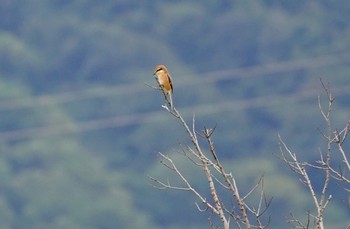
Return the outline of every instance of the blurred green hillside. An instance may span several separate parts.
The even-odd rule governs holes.
[[[156,85],[152,75],[154,65],[166,64],[173,77],[175,106],[189,121],[195,112],[197,128],[217,126],[214,139],[219,155],[237,178],[243,193],[253,186],[260,175],[264,174],[267,184],[267,194],[274,197],[270,211],[272,228],[287,228],[285,221],[290,212],[303,217],[312,208],[311,199],[303,186],[275,156],[279,151],[277,135],[280,134],[292,149],[306,159],[312,161],[318,158],[318,150],[326,145],[317,128],[325,128],[317,104],[317,96],[323,94],[320,79],[330,84],[336,98],[333,120],[337,128],[343,128],[349,119],[350,107],[350,1],[280,1],[274,0],[252,1],[241,0],[227,1],[166,1],[107,0],[95,1],[61,0],[41,1],[37,0],[19,1],[0,0],[0,228],[46,228],[86,229],[91,228],[165,228],[170,229],[189,228],[193,229],[208,228],[206,213],[199,213],[194,203],[195,198],[187,193],[154,190],[148,183],[146,174],[166,178],[168,172],[158,164],[157,152],[174,154],[187,139],[179,124],[161,108],[163,96],[145,84]],[[329,191],[338,199],[332,202],[326,214],[329,229],[345,228],[349,221],[349,209],[345,203],[349,195],[337,186]],[[195,186],[205,185],[200,175],[192,174]]]

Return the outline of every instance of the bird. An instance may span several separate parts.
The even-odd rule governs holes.
[[[158,65],[154,68],[154,72],[153,74],[164,92],[168,95],[169,100],[171,109],[173,109],[173,102],[172,97],[173,91],[172,78],[169,73],[168,70],[165,65]]]

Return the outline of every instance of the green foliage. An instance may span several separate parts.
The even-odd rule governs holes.
[[[302,216],[311,206],[303,188],[279,165],[279,161],[271,154],[278,152],[277,133],[281,134],[293,148],[309,161],[317,158],[319,147],[323,147],[323,141],[317,129],[325,127],[317,107],[317,97],[322,91],[318,77],[330,82],[336,97],[335,125],[341,129],[349,118],[349,70],[348,63],[350,20],[350,3],[322,1],[278,1],[274,0],[254,1],[157,1],[147,2],[118,0],[88,1],[47,1],[31,0],[24,2],[0,0],[0,224],[1,228],[201,228],[207,223],[193,205],[194,199],[185,193],[159,192],[147,186],[145,173],[166,176],[170,175],[157,165],[157,151],[172,153],[187,143],[187,138],[179,125],[159,107],[164,103],[160,92],[143,84],[156,84],[152,76],[153,66],[166,63],[173,77],[175,105],[190,123],[194,113],[197,128],[218,126],[213,137],[219,154],[237,176],[243,192],[248,190],[261,174],[265,174],[267,193],[274,197],[271,213],[275,228],[285,228],[284,217],[294,209]],[[330,224],[346,219],[346,211],[335,202],[326,213]],[[180,162],[196,186],[205,192],[206,185],[195,171]],[[335,189],[333,193],[345,201],[347,196]]]
[[[123,185],[124,181],[123,174],[116,172],[106,171],[103,162],[97,158],[86,153],[72,139],[64,138],[46,138],[45,141],[39,140],[21,144],[7,149],[8,154],[2,156],[6,164],[10,164],[10,173],[3,184],[8,190],[4,197],[11,202],[4,206],[1,211],[10,211],[7,215],[15,215],[14,219],[8,219],[9,223],[7,226],[12,225],[17,228],[34,228],[41,227],[60,228],[67,226],[74,228],[112,228],[116,225],[122,225],[129,228],[138,228],[149,223],[136,209],[132,210],[132,198]],[[131,221],[127,219],[134,214],[140,216]],[[51,144],[51,149],[48,149],[47,144]]]

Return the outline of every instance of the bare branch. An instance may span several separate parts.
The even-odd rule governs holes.
[[[329,184],[329,174],[327,169],[326,172],[326,177],[320,199],[317,196],[315,190],[311,181],[309,177],[309,175],[305,167],[305,163],[304,162],[300,162],[296,155],[297,154],[292,153],[291,151],[286,145],[283,141],[279,135],[279,141],[283,148],[288,154],[288,156],[292,159],[288,160],[285,155],[284,157],[283,150],[282,152],[283,156],[282,157],[285,163],[297,174],[301,176],[301,182],[307,186],[310,193],[316,209],[317,213],[315,217],[316,227],[318,229],[322,229],[324,228],[323,221],[323,213],[331,197],[330,195],[325,203],[324,200],[324,196],[326,195],[326,191]]]
[[[332,111],[332,106],[335,99],[332,94],[329,85],[325,85],[321,79],[321,81],[328,103],[326,108],[322,108],[320,95],[318,98],[318,104],[319,110],[327,126],[325,131],[318,130],[326,141],[326,150],[323,152],[319,149],[319,159],[314,163],[300,161],[297,157],[286,145],[279,135],[279,137],[281,160],[284,161],[293,172],[300,176],[301,182],[306,185],[314,203],[314,206],[316,210],[316,214],[314,215],[308,212],[308,221],[306,225],[303,224],[292,215],[292,219],[287,222],[293,224],[297,228],[309,228],[311,223],[310,218],[314,220],[314,226],[318,229],[324,229],[324,211],[332,199],[332,195],[327,194],[331,179],[334,179],[343,182],[348,185],[350,184],[350,179],[344,175],[350,173],[350,167],[349,160],[344,150],[343,145],[350,131],[349,121],[340,132],[332,127],[332,121],[331,117]],[[315,169],[322,173],[324,176],[322,183],[322,190],[317,194],[308,173],[307,168]],[[340,156],[342,160],[342,164],[337,167],[334,166],[333,158],[335,153],[335,148],[331,145],[336,145]],[[344,190],[348,190],[345,187]]]
[[[158,85],[158,87],[145,83],[144,82],[145,85],[153,89],[158,90],[162,90]]]
[[[261,178],[257,184],[252,188],[244,198],[241,198],[234,176],[230,173],[226,172],[218,156],[211,138],[217,126],[211,129],[204,127],[204,130],[200,132],[197,131],[195,125],[195,115],[193,114],[191,126],[190,128],[177,109],[174,108],[170,109],[170,102],[166,94],[157,81],[167,103],[167,105],[161,106],[176,118],[177,118],[187,134],[191,142],[191,146],[186,145],[182,152],[194,165],[201,169],[207,181],[210,192],[209,196],[205,197],[194,188],[172,160],[171,158],[161,153],[159,153],[161,159],[160,162],[163,166],[173,172],[182,182],[184,186],[176,186],[171,184],[168,180],[164,182],[149,175],[149,179],[154,183],[156,188],[169,189],[192,192],[200,201],[205,206],[201,208],[197,202],[195,204],[199,212],[210,210],[214,214],[218,216],[224,229],[229,229],[230,225],[230,218],[233,219],[236,227],[249,229],[256,228],[264,228],[270,223],[270,218],[265,226],[261,221],[262,216],[270,205],[272,198],[268,201],[263,190],[259,191],[259,201],[257,204],[257,209],[249,206],[243,201],[257,191],[259,187],[263,189],[263,179]],[[226,208],[224,203],[220,197],[218,188],[231,193],[232,197],[232,206],[230,210]],[[209,152],[209,157],[202,150],[198,140],[198,136],[202,137],[206,139]],[[256,225],[250,224],[250,218],[255,219]],[[211,228],[215,226],[210,222]],[[236,211],[233,209],[239,209]]]

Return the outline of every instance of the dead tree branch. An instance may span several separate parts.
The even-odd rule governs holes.
[[[321,81],[327,100],[327,106],[325,109],[322,105],[320,95],[318,98],[318,106],[321,114],[326,125],[326,129],[325,132],[320,131],[321,134],[326,142],[325,152],[320,151],[319,155],[320,159],[313,163],[302,161],[298,158],[296,154],[291,151],[279,135],[281,159],[289,168],[301,178],[302,183],[306,185],[313,201],[316,212],[315,216],[308,211],[308,219],[306,225],[293,217],[287,222],[293,224],[295,228],[301,228],[306,229],[310,227],[311,222],[310,218],[313,218],[314,226],[318,229],[324,229],[324,211],[331,200],[333,196],[328,194],[328,190],[331,178],[342,182],[349,187],[350,179],[348,176],[350,172],[349,160],[344,150],[343,145],[350,131],[350,126],[349,121],[341,131],[334,129],[332,121],[332,107],[335,100],[331,92],[329,85],[325,85],[321,79]],[[323,173],[324,177],[322,184],[322,190],[318,193],[316,192],[308,170],[309,168],[318,170],[321,174]],[[335,166],[334,163],[337,152],[338,152],[342,161],[342,166]],[[339,149],[335,152],[334,148]],[[333,148],[333,145],[338,146]]]
[[[210,129],[206,128],[202,131],[197,131],[195,125],[195,117],[193,114],[191,129],[179,112],[174,106],[171,110],[170,103],[164,91],[162,90],[167,105],[161,106],[176,118],[184,129],[191,142],[191,146],[186,147],[187,152],[183,152],[191,162],[196,166],[200,167],[208,183],[210,193],[210,197],[205,197],[191,185],[191,183],[183,174],[170,157],[167,156],[160,152],[161,164],[174,173],[183,183],[182,187],[172,185],[169,181],[163,182],[159,179],[149,176],[149,179],[154,183],[154,187],[162,189],[168,189],[192,192],[201,202],[205,207],[205,209],[201,209],[196,202],[196,205],[199,211],[205,211],[209,209],[213,213],[218,216],[224,229],[230,229],[230,219],[233,219],[236,228],[244,228],[248,229],[255,228],[265,229],[269,223],[263,224],[261,219],[263,215],[269,207],[272,199],[268,200],[263,190],[263,176],[260,180],[247,195],[242,198],[239,192],[236,181],[232,173],[228,173],[223,166],[215,149],[213,142],[211,138],[216,128]],[[260,188],[259,201],[256,208],[249,206],[244,200],[252,195]],[[225,205],[219,193],[219,189],[223,189],[232,195],[232,201],[233,205]],[[198,140],[199,136],[206,140],[210,157],[204,153]],[[256,223],[252,224],[250,219],[254,219]],[[211,227],[215,228],[210,220]],[[232,206],[228,209],[226,206]],[[238,207],[238,211],[234,210]]]

